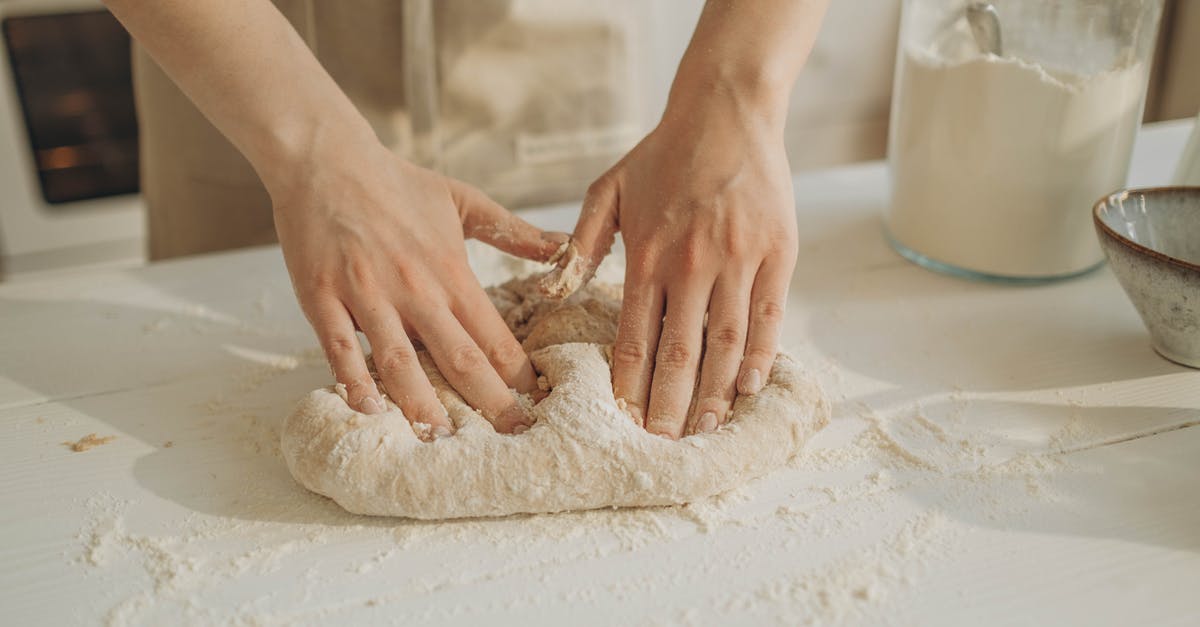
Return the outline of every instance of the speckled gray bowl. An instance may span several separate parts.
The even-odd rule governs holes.
[[[1155,350],[1170,361],[1200,369],[1200,187],[1167,187],[1123,190],[1101,200],[1094,208],[1094,221],[1101,245],[1115,274],[1148,328]]]

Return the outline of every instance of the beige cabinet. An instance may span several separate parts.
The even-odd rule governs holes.
[[[1166,120],[1191,117],[1200,109],[1200,2],[1193,0],[1168,0],[1160,33],[1159,47],[1147,101],[1146,116],[1147,121]]]

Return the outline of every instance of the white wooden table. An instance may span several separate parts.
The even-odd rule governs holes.
[[[1157,358],[1136,315],[1106,268],[1076,281],[1039,287],[1006,287],[965,282],[927,272],[900,259],[882,241],[879,217],[887,195],[885,167],[875,163],[802,175],[796,179],[802,248],[784,340],[835,400],[834,420],[795,465],[723,499],[678,508],[598,512],[436,524],[354,517],[293,484],[277,452],[278,423],[303,393],[328,381],[311,335],[294,303],[278,249],[266,248],[111,272],[0,287],[0,624],[356,623],[667,624],[850,622],[913,624],[1198,624],[1200,618],[1200,374]],[[1135,157],[1134,185],[1166,181],[1190,126],[1178,123],[1144,131]],[[529,214],[539,224],[569,229],[576,208],[558,207]],[[82,453],[62,445],[92,432],[117,439]]]

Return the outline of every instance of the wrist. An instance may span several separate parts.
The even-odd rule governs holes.
[[[760,65],[728,62],[711,64],[693,69],[682,64],[670,91],[663,121],[667,122],[680,118],[694,119],[707,113],[723,117],[729,116],[742,121],[754,120],[782,133],[786,118],[791,86],[791,79]]]
[[[787,113],[788,92],[772,81],[761,82],[754,78],[745,76],[732,77],[719,73],[690,78],[685,80],[677,79],[672,88],[660,125],[689,127],[700,124],[734,125],[782,136]]]
[[[279,201],[298,185],[310,180],[317,170],[345,165],[358,161],[365,157],[373,159],[378,151],[385,151],[368,122],[352,106],[348,112],[318,112],[311,116],[300,116],[291,120],[283,120],[263,133],[261,143],[246,154],[273,200]]]

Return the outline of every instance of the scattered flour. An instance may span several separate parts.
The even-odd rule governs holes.
[[[975,512],[1002,523],[1033,504],[1055,498],[1049,480],[1070,468],[1060,454],[1018,456],[996,465],[949,464],[947,460],[974,460],[973,455],[941,451],[965,447],[949,429],[930,437],[927,448],[906,447],[887,435],[886,428],[939,432],[921,420],[893,418],[872,420],[846,416],[843,420],[863,420],[859,434],[841,447],[814,450],[794,464],[785,483],[806,486],[772,501],[758,484],[685,506],[594,511],[447,522],[398,521],[387,524],[349,514],[298,489],[281,495],[249,487],[240,501],[256,503],[238,517],[194,515],[155,534],[136,530],[135,505],[98,497],[90,502],[78,560],[85,568],[105,573],[131,568],[147,581],[142,591],[117,603],[107,615],[110,626],[154,622],[155,617],[182,617],[188,622],[267,624],[333,621],[379,607],[397,622],[480,620],[504,612],[520,615],[551,605],[606,606],[643,599],[648,592],[687,589],[718,577],[731,583],[724,594],[696,600],[696,606],[663,608],[657,620],[668,625],[686,618],[705,625],[748,618],[786,624],[870,623],[899,611],[919,590],[922,579],[953,558],[966,532],[952,522],[959,512]],[[418,602],[455,591],[503,585],[523,580],[542,590],[514,595],[502,603],[452,607]],[[297,591],[230,604],[214,603],[230,589],[269,573],[295,578]],[[395,578],[394,590],[330,601],[321,591],[348,576]],[[458,555],[461,546],[487,547],[488,561],[447,562],[428,570],[406,569],[405,564],[424,555]],[[643,554],[663,556],[662,564],[611,580],[601,565]],[[330,563],[299,570],[304,557],[334,546],[346,547],[345,554],[322,553]],[[597,581],[564,579],[556,574],[597,567]],[[685,558],[689,545],[719,541],[723,549]],[[928,506],[913,509],[908,494],[931,494]],[[889,531],[880,536],[876,521],[887,518]],[[782,554],[797,556],[781,564],[772,560]],[[670,565],[687,558],[687,569]]]

